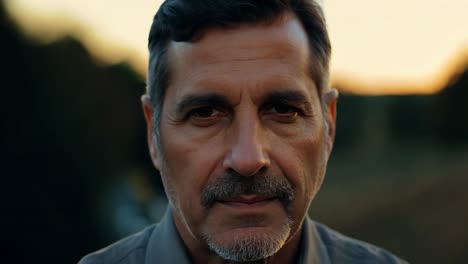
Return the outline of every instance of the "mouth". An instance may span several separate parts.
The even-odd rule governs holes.
[[[260,196],[252,194],[253,195],[242,195],[234,197],[232,197],[217,201],[219,202],[226,205],[230,206],[239,207],[248,206],[246,207],[256,206],[260,206],[266,204],[273,201],[277,199],[276,197],[266,196]]]

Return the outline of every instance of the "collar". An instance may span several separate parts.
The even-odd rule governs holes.
[[[146,253],[145,264],[164,263],[190,264],[191,262],[186,248],[176,229],[170,208],[168,208],[160,223],[155,228],[148,242]],[[307,264],[311,263],[316,264],[329,264],[331,263],[324,244],[320,239],[317,233],[314,222],[307,216],[303,222],[301,233],[301,239],[299,253],[298,264]]]
[[[301,234],[300,251],[299,255],[298,264],[331,264],[331,261],[328,255],[325,245],[319,236],[317,232],[315,223],[311,220],[308,214],[303,222]]]
[[[176,229],[170,207],[168,207],[165,214],[159,224],[155,228],[149,240],[146,251],[145,264],[164,263],[190,264],[189,256],[187,253],[185,246]]]

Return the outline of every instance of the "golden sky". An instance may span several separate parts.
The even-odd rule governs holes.
[[[433,92],[443,84],[455,68],[467,63],[468,55],[468,0],[322,0],[328,24],[333,47],[332,68],[332,78],[335,83],[350,81],[358,85],[353,85],[353,92],[377,94],[400,93],[426,93]],[[106,62],[130,61],[143,75],[146,69],[147,51],[147,36],[153,16],[160,4],[160,0],[79,0],[75,1],[57,0],[5,0],[9,11],[28,34],[45,42],[54,40],[66,34],[73,34],[82,40],[95,56]]]

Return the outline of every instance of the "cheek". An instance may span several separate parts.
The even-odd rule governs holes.
[[[305,178],[305,185],[309,189],[306,189],[307,195],[313,198],[313,197],[318,191],[320,187],[324,177],[324,171],[323,169],[325,165],[324,163],[325,161],[324,157],[325,155],[325,140],[322,134],[318,139],[312,141],[308,146],[311,146],[303,150],[304,162],[304,168],[307,170],[304,172]]]
[[[190,137],[184,136],[185,133],[180,134],[175,131],[171,131],[171,136],[166,140],[161,134],[162,149],[163,156],[161,170],[162,174],[167,178],[168,183],[173,190],[173,195],[177,195],[176,201],[181,209],[185,211],[190,210],[192,211],[197,208],[201,208],[200,201],[200,195],[207,182],[217,169],[220,163],[220,157],[222,157],[222,144],[216,144],[212,142],[202,141],[196,140]]]
[[[308,202],[317,191],[323,178],[323,153],[324,149],[323,136],[318,134],[315,137],[312,135],[297,136],[287,141],[283,139],[275,142],[276,150],[276,155],[275,159],[283,173],[288,179],[296,191],[296,199],[303,201]]]

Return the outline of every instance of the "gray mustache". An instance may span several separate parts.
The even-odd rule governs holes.
[[[266,173],[261,173],[251,176],[243,176],[234,171],[230,171],[215,180],[215,181],[208,183],[202,192],[201,197],[201,205],[206,208],[210,208],[216,201],[223,200],[241,195],[254,194],[260,196],[276,197],[286,208],[294,198],[294,192],[290,183],[283,177],[277,177],[267,176]]]

